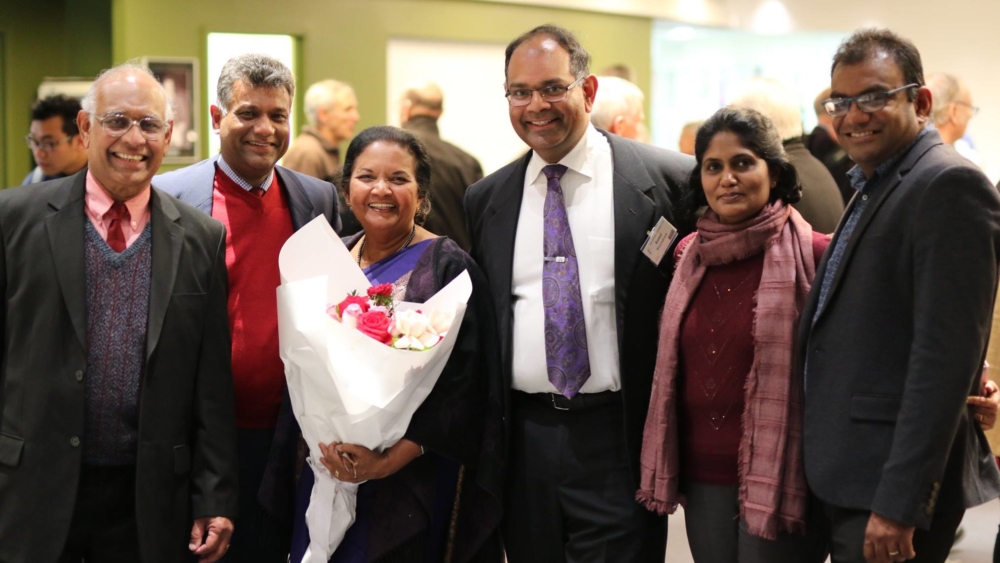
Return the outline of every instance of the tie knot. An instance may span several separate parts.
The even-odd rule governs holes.
[[[112,220],[128,220],[130,216],[127,206],[123,202],[115,201],[107,213],[108,218]]]
[[[552,164],[544,167],[543,172],[548,180],[550,181],[554,179],[559,180],[563,174],[567,171],[567,167],[565,165],[557,164]]]

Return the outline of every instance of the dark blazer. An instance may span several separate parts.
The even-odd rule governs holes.
[[[401,126],[416,136],[426,149],[432,164],[431,211],[423,226],[428,230],[436,234],[448,237],[454,241],[467,253],[470,249],[470,243],[463,204],[464,198],[467,188],[484,177],[479,163],[475,158],[458,147],[440,138],[436,120],[428,116],[415,116]]]
[[[810,488],[822,501],[838,506],[872,511],[906,525],[928,528],[935,510],[958,511],[1000,495],[1000,478],[984,435],[965,404],[967,395],[978,394],[979,377],[988,342],[1000,255],[1000,197],[980,171],[943,144],[936,131],[924,135],[886,175],[881,188],[864,211],[847,246],[823,310],[812,324],[830,252],[822,260],[799,327],[798,357],[804,362],[807,352],[804,440],[805,471]],[[834,248],[840,236],[839,228],[829,248]]]
[[[673,264],[667,253],[658,268],[639,251],[648,233],[661,216],[675,224],[674,209],[695,163],[694,158],[629,140],[601,131],[608,138],[612,152],[613,168],[616,321],[620,370],[625,417],[625,440],[637,487],[642,433],[649,402],[656,354],[659,315],[671,277]],[[515,238],[527,165],[531,157],[529,153],[473,185],[467,192],[465,205],[474,258],[488,278],[498,318],[501,345],[503,388],[509,394],[512,378],[512,316],[511,285]]]
[[[332,184],[276,165],[275,169],[281,184],[286,190],[294,229],[297,230],[319,215],[324,215],[336,232],[340,231],[341,223],[338,211],[338,201]],[[220,155],[216,155],[191,166],[156,176],[154,180],[155,185],[166,192],[211,216],[212,210],[215,164]]]
[[[65,542],[73,513],[81,463],[85,400],[84,374],[87,342],[84,247],[86,169],[70,177],[0,192],[0,327],[5,328],[0,353],[0,411],[0,560],[8,562],[49,562],[57,559]],[[237,508],[235,414],[230,359],[225,258],[225,232],[222,225],[154,188],[151,195],[152,267],[145,367],[141,376],[136,485],[136,515],[143,562],[180,562],[191,558],[187,547],[193,517],[214,516],[235,517]]]

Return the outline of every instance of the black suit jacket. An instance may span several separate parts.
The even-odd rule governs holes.
[[[0,351],[0,561],[42,563],[56,560],[63,547],[72,517],[80,471],[84,436],[85,372],[87,338],[84,248],[86,170],[68,178],[0,192],[0,315],[4,334]],[[190,557],[187,547],[193,517],[215,516],[235,517],[237,510],[235,420],[226,303],[225,232],[221,224],[153,188],[150,201],[152,237],[152,272],[148,314],[146,363],[140,381],[139,438],[136,469],[136,515],[143,562],[183,561]]]
[[[807,359],[804,440],[805,470],[810,489],[822,500],[837,506],[873,511],[907,525],[928,528],[935,510],[956,511],[998,496],[1000,477],[980,427],[972,420],[965,396],[978,393],[979,375],[987,346],[1000,257],[1000,197],[981,172],[944,144],[935,131],[921,138],[886,175],[880,190],[868,204],[849,240],[823,310],[812,324],[830,255],[840,236],[839,228],[820,266],[800,324],[798,358]]]
[[[667,254],[658,268],[639,251],[648,233],[661,216],[675,224],[674,209],[695,162],[693,158],[625,139],[602,131],[609,140],[613,160],[614,236],[616,322],[622,390],[625,414],[625,436],[631,465],[637,484],[642,433],[649,402],[656,355],[659,315],[672,274],[672,262]],[[497,312],[501,341],[503,389],[509,393],[512,379],[512,311],[511,289],[515,238],[527,166],[531,156],[530,152],[522,158],[504,167],[475,184],[467,192],[465,206],[472,243],[472,256],[487,275]]]

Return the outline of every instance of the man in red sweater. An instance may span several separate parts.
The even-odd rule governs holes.
[[[286,506],[262,506],[258,498],[273,439],[278,414],[285,392],[284,369],[278,353],[276,289],[279,284],[278,253],[290,234],[321,214],[339,231],[340,225],[333,185],[275,165],[288,148],[290,136],[289,120],[295,80],[287,67],[271,57],[250,54],[236,57],[225,63],[218,82],[217,104],[210,107],[214,126],[221,138],[221,153],[196,165],[157,177],[153,184],[221,221],[226,227],[226,263],[229,274],[228,308],[232,341],[232,358],[237,417],[240,488],[240,515],[227,561],[238,562],[283,563],[287,558],[291,526],[291,498]]]

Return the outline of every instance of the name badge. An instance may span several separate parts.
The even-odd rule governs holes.
[[[677,229],[664,218],[661,216],[653,228],[649,233],[641,248],[642,253],[653,262],[652,263],[658,267],[666,253],[672,245],[677,236]]]

